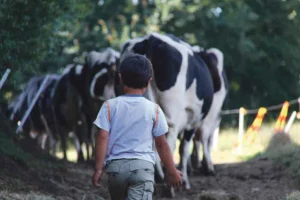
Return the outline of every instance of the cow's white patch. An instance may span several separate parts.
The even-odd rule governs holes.
[[[192,50],[195,52],[200,52],[204,50],[205,49],[197,45],[193,45],[195,46],[192,46]]]
[[[190,130],[193,128],[197,128],[201,126],[201,123],[203,114],[201,113],[204,102],[203,100],[199,100],[196,91],[197,83],[196,78],[186,92],[186,98],[187,98],[186,102],[187,102],[186,106],[185,110],[186,109],[188,120],[187,119],[188,122],[185,127],[185,129]]]
[[[69,73],[74,66],[74,64],[68,64],[65,68],[62,73],[63,75]]]
[[[75,71],[76,75],[80,75],[82,72],[83,66],[81,65],[76,65]]]
[[[114,84],[106,84],[104,88],[103,96],[105,100],[110,99],[115,97],[116,95],[115,96]]]
[[[41,147],[44,151],[45,150],[47,138],[48,136],[45,132],[43,135],[42,133],[41,140]]]
[[[188,191],[191,187],[188,179],[187,168],[188,161],[190,157],[190,148],[192,141],[193,140],[188,141],[184,140],[184,147],[183,154],[182,167],[183,177],[183,181],[185,181],[185,186],[187,190],[188,188]]]
[[[87,59],[88,66],[92,68],[93,67],[94,67],[97,62],[100,63],[105,63],[109,65],[115,64],[118,58],[119,60],[120,56],[120,53],[116,51],[111,48],[107,48],[106,50],[100,53],[101,52],[92,51],[88,54]]]
[[[30,137],[34,139],[38,136],[38,133],[34,131],[30,131]]]
[[[109,72],[108,71],[106,68],[103,68],[103,69],[99,71],[99,72],[94,75],[90,88],[90,95],[94,98],[100,98],[96,96],[94,90],[95,92],[95,86],[98,78],[104,74]]]

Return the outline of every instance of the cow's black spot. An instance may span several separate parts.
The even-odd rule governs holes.
[[[146,39],[142,41],[137,43],[133,46],[132,50],[137,53],[142,55],[146,54],[148,42],[148,40]]]
[[[95,86],[93,89],[94,89],[94,94],[97,96],[102,96],[104,92],[104,88],[106,84],[107,84],[109,80],[108,73],[106,73],[101,76],[97,78]]]
[[[126,44],[124,44],[121,54],[122,54],[126,51],[130,44],[128,41]]]
[[[182,62],[182,57],[179,51],[174,47],[159,39],[152,36],[149,39],[149,43],[147,49],[147,56],[151,61],[153,66],[154,74],[155,81],[157,86],[160,91],[164,91],[169,89],[173,86],[175,85],[180,69]]]
[[[209,110],[212,103],[214,90],[213,92],[213,84],[211,76],[209,71],[203,60],[202,60],[200,56],[193,55],[188,55],[188,68],[186,76],[187,76],[186,85],[186,89],[190,88],[190,87],[195,79],[196,81],[196,93],[197,97],[201,100],[205,100],[202,108],[203,118],[206,116]]]
[[[194,135],[195,131],[195,129],[190,129],[192,130],[185,130],[184,133],[184,140],[189,141],[191,140],[193,135]]]

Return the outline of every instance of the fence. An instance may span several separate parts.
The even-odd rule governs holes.
[[[296,115],[299,120],[300,118],[300,98],[285,102],[284,103],[268,107],[263,107],[256,109],[246,110],[246,109],[242,107],[238,109],[228,110],[224,110],[220,113],[223,115],[239,114],[239,121],[238,138],[238,142],[236,145],[238,152],[241,152],[244,140],[248,140],[252,143],[254,142],[262,123],[264,117],[267,112],[273,111],[281,109],[281,111],[279,115],[275,124],[274,131],[274,133],[288,133],[296,117]],[[253,122],[250,126],[245,133],[244,128],[244,118],[246,114],[257,114],[257,115]],[[298,113],[295,111],[293,111],[289,119],[287,124],[286,125],[286,121],[288,113],[288,109],[290,105],[294,105],[295,104],[299,104],[299,109]]]
[[[7,78],[11,71],[10,69],[7,69],[2,78],[1,77],[0,86],[0,91],[2,87],[7,79]]]

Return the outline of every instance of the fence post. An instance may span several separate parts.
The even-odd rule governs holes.
[[[2,78],[0,82],[0,91],[5,82],[8,76],[11,71],[9,68],[8,68]]]
[[[238,141],[238,152],[241,153],[244,134],[244,116],[246,113],[246,111],[242,106],[239,110],[239,126]]]
[[[287,134],[289,131],[293,122],[294,122],[297,112],[295,111],[294,111],[289,119],[289,120],[284,130],[284,134],[285,132]]]
[[[43,81],[40,87],[39,88],[39,89],[31,103],[25,114],[22,119],[19,127],[17,128],[16,133],[18,134],[24,125],[26,120],[34,106],[40,95],[46,85],[47,82],[49,78],[49,75],[47,75]]]

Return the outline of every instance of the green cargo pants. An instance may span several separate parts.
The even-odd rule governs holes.
[[[108,187],[112,200],[152,200],[152,196],[154,189],[154,165],[150,162],[142,160],[136,159],[119,159],[111,161],[106,165],[105,169],[108,175]]]

